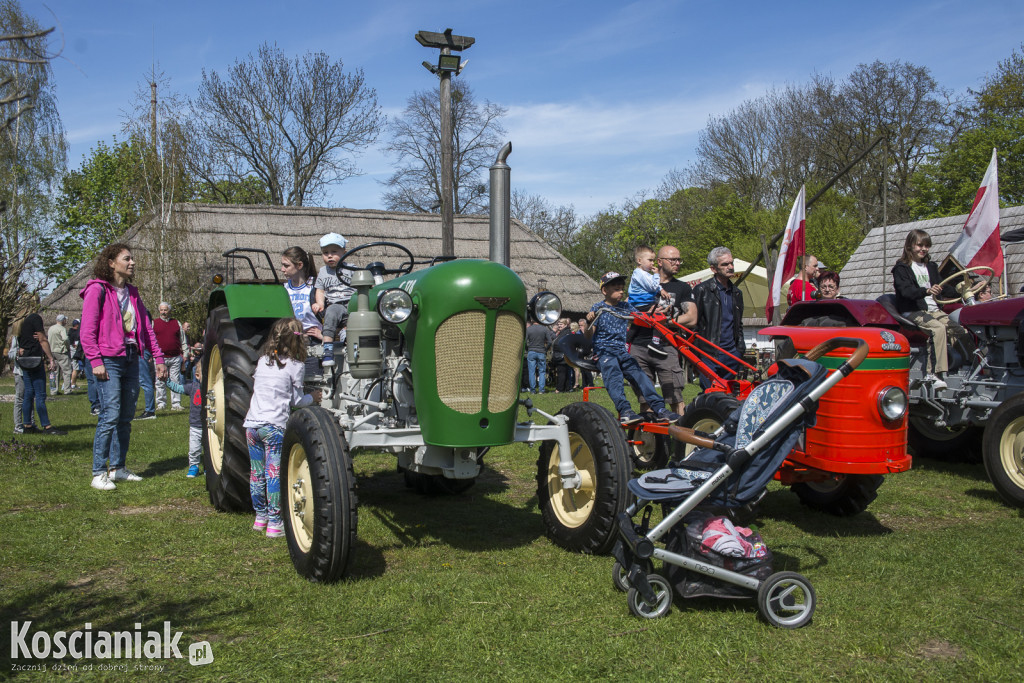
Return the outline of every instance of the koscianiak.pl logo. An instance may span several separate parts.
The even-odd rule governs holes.
[[[164,621],[162,631],[143,630],[141,623],[134,623],[134,630],[117,631],[93,630],[92,624],[87,622],[84,629],[51,633],[44,631],[31,631],[32,621],[11,621],[10,656],[15,669],[25,660],[64,660],[69,657],[76,660],[109,659],[184,659],[179,647],[182,631],[173,631],[169,621]],[[188,645],[188,662],[194,666],[213,662],[212,648],[207,641]]]

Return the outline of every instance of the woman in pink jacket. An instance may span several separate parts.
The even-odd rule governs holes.
[[[95,378],[100,404],[100,412],[94,440],[92,487],[102,491],[116,489],[114,481],[140,481],[141,477],[128,470],[125,465],[133,418],[139,392],[139,352],[148,348],[153,353],[158,378],[166,379],[168,373],[151,324],[151,318],[140,298],[137,288],[129,284],[134,275],[135,263],[128,245],[116,242],[104,248],[97,258],[93,270],[94,278],[79,292],[83,300],[80,340],[84,354]]]

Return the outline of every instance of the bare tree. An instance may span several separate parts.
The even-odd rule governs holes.
[[[252,174],[266,184],[273,204],[299,206],[322,197],[326,187],[361,173],[352,159],[375,141],[386,120],[378,104],[375,90],[366,84],[362,70],[346,73],[341,60],[332,62],[327,54],[320,52],[289,59],[274,45],[263,44],[246,62],[236,61],[223,79],[217,72],[203,73],[197,96],[190,103],[196,143],[189,157],[189,170],[213,189],[221,181],[242,182]]]
[[[438,89],[415,92],[409,99],[402,117],[392,122],[390,128],[392,137],[385,150],[396,158],[398,170],[383,183],[389,188],[383,196],[384,205],[390,210],[427,213],[439,211],[441,199],[441,159],[440,104]],[[485,211],[487,188],[483,174],[489,167],[504,140],[505,131],[498,120],[507,112],[505,108],[490,102],[480,106],[474,100],[472,90],[466,81],[460,80],[452,84],[454,212],[460,214]]]
[[[47,47],[47,38],[53,29],[44,29],[13,0],[3,0],[0,4],[0,112],[0,263],[4,264],[0,277],[0,332],[6,340],[7,328],[15,313],[21,309],[26,295],[42,288],[46,282],[41,272],[33,268],[35,255],[52,207],[51,193],[66,163],[66,141],[57,109],[49,61],[55,53]]]
[[[572,240],[573,236],[583,223],[572,205],[562,205],[556,207],[539,195],[529,195],[521,190],[515,190],[511,193],[510,204],[510,214],[557,249],[564,249]]]

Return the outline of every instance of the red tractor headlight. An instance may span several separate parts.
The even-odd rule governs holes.
[[[896,422],[901,420],[907,412],[908,402],[906,393],[899,387],[890,386],[885,388],[879,392],[878,399],[878,411],[885,422]]]

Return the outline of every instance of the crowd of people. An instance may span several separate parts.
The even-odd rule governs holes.
[[[157,409],[184,410],[180,396],[189,398],[188,478],[200,475],[202,439],[201,342],[189,343],[189,325],[172,317],[172,305],[162,301],[154,320],[133,283],[135,262],[129,245],[116,242],[103,249],[94,261],[92,278],[81,291],[82,314],[69,325],[62,313],[48,330],[36,310],[13,322],[9,353],[15,378],[14,432],[60,436],[67,433],[50,423],[46,405],[48,368],[51,394],[71,394],[85,377],[91,410],[98,420],[93,442],[92,488],[113,491],[118,483],[142,480],[126,466],[133,420],[155,419]],[[550,327],[530,321],[525,333],[524,391],[543,394],[551,383],[558,394],[595,384],[591,372],[570,364],[563,342],[586,340],[622,423],[645,421],[675,422],[685,410],[683,395],[687,376],[678,352],[652,328],[630,324],[634,312],[660,313],[715,345],[706,348],[720,363],[723,374],[738,374],[744,349],[742,293],[734,282],[735,266],[731,249],[716,246],[706,257],[712,276],[694,286],[677,278],[681,260],[678,248],[667,244],[656,251],[645,245],[634,250],[636,268],[629,278],[613,271],[600,278],[601,300],[575,322],[563,317]],[[294,315],[277,321],[262,348],[254,377],[254,393],[245,424],[251,463],[251,494],[256,516],[254,528],[272,538],[284,534],[280,514],[279,470],[283,433],[289,409],[319,401],[319,393],[303,393],[311,378],[343,359],[347,310],[352,294],[351,265],[340,262],[347,242],[339,233],[329,233],[320,240],[322,267],[315,273],[309,254],[297,246],[283,251],[279,267]],[[941,287],[938,269],[929,257],[931,239],[923,230],[908,233],[903,254],[891,270],[898,312],[932,333],[927,381],[937,390],[945,388],[947,334],[960,333],[938,304],[959,295],[951,286]],[[789,303],[840,298],[840,275],[806,254],[788,291]],[[629,382],[640,402],[635,412],[624,390]],[[139,392],[144,394],[144,410],[136,412]],[[992,296],[987,289],[978,294],[981,301]],[[702,389],[710,382],[701,376]]]

